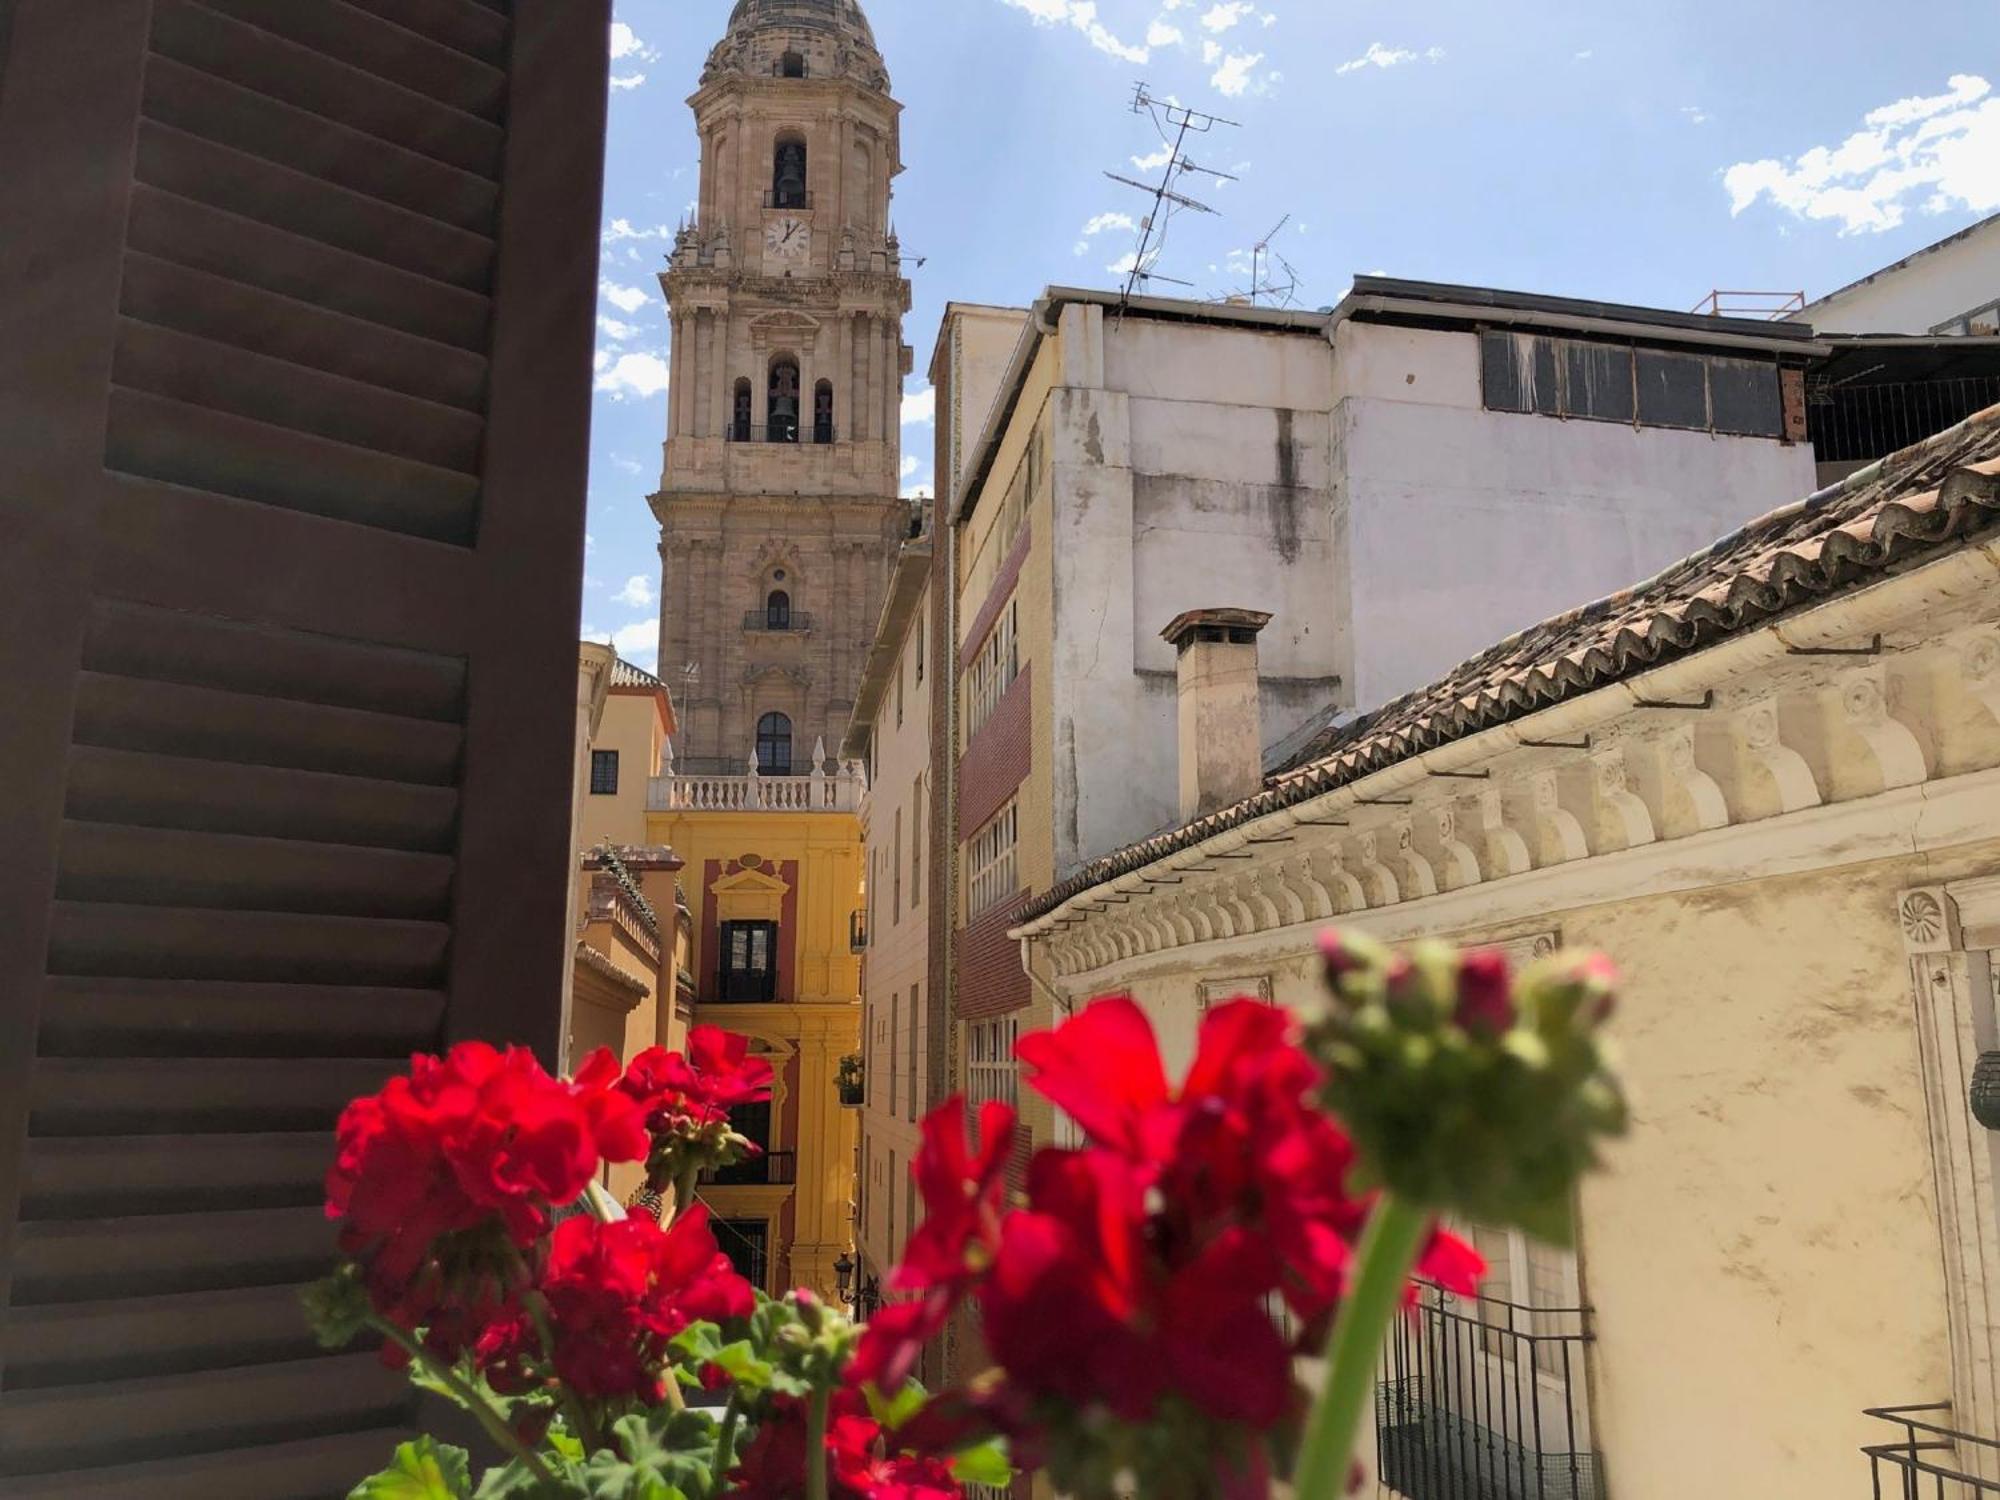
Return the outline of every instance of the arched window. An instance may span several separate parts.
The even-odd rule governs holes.
[[[757,755],[759,772],[764,775],[787,776],[792,775],[792,727],[790,719],[785,714],[773,712],[765,715],[759,720],[757,734]]]
[[[788,357],[780,357],[771,363],[768,383],[766,437],[769,442],[796,443],[799,439],[800,410],[799,406],[800,376],[797,360]]]
[[[787,631],[791,629],[792,620],[791,599],[785,590],[775,590],[768,594],[765,613],[767,629],[773,631]]]
[[[813,428],[813,441],[817,444],[830,444],[835,442],[833,385],[830,381],[822,380],[817,383],[815,390]]]
[[[751,381],[745,377],[735,381],[731,431],[730,436],[733,441],[746,442],[752,438],[753,406],[753,394]]]
[[[781,76],[786,78],[801,79],[807,77],[806,61],[802,54],[795,52],[786,52],[780,60],[778,72]]]
[[[807,188],[807,146],[803,139],[793,136],[779,137],[775,147],[771,206],[777,208],[806,208],[810,206]]]

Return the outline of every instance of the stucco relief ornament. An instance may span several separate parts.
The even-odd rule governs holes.
[[[1610,796],[1627,791],[1627,776],[1625,764],[1621,756],[1610,756],[1599,761],[1597,765],[1597,779],[1600,790]]]
[[[1750,711],[1744,721],[1744,735],[1747,743],[1752,750],[1767,750],[1775,747],[1779,742],[1779,724],[1777,712],[1774,706],[1762,705]]]
[[[1887,705],[1880,685],[1873,677],[1860,677],[1846,684],[1842,696],[1843,709],[1849,721],[1862,725],[1878,725],[1887,717]]]
[[[1932,890],[1916,890],[1905,894],[1900,904],[1899,917],[1905,937],[1910,947],[1923,951],[1940,948],[1947,938],[1949,919],[1943,898]]]
[[[1435,814],[1435,829],[1440,840],[1447,843],[1456,842],[1456,811],[1448,805],[1437,810]]]
[[[1559,800],[1557,782],[1553,773],[1546,773],[1534,779],[1533,788],[1533,804],[1539,812],[1550,813],[1557,809]]]
[[[1677,775],[1685,775],[1697,769],[1692,731],[1686,731],[1668,738],[1665,749],[1665,757],[1668,768]]]
[[[1970,681],[1982,683],[2000,676],[2000,636],[1984,635],[1973,640],[1966,648],[1963,658],[1963,671]]]

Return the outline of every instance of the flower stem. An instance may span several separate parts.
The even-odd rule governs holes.
[[[741,1415],[738,1389],[732,1387],[718,1435],[715,1474],[724,1480],[736,1465],[735,1438]]]
[[[671,1217],[665,1219],[662,1228],[670,1228],[693,1204],[699,1172],[699,1166],[690,1164],[677,1176],[673,1184],[674,1197]]]
[[[371,1315],[368,1322],[399,1345],[437,1380],[448,1388],[461,1405],[477,1420],[490,1438],[507,1453],[524,1464],[543,1485],[554,1485],[554,1477],[538,1455],[529,1448],[482,1396],[453,1369],[403,1330],[377,1315]]]
[[[575,1436],[584,1446],[586,1455],[606,1446],[581,1399],[555,1371],[556,1344],[546,1299],[540,1292],[531,1292],[523,1300],[537,1331],[550,1372],[556,1375],[557,1386],[564,1411],[575,1431]]]
[[[1325,1383],[1308,1423],[1293,1486],[1295,1494],[1319,1500],[1344,1494],[1360,1424],[1377,1375],[1386,1334],[1402,1300],[1404,1286],[1431,1227],[1428,1215],[1385,1192],[1375,1207],[1358,1248],[1359,1273],[1339,1311],[1328,1347]]]
[[[807,1500],[829,1500],[828,1466],[826,1441],[830,1400],[830,1392],[820,1387],[809,1397],[807,1435]]]

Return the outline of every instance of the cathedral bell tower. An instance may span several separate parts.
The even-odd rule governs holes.
[[[899,497],[901,383],[913,360],[901,337],[911,297],[889,216],[892,180],[900,172],[898,103],[858,0],[739,0],[690,100],[702,146],[698,218],[680,231],[662,281],[672,316],[671,383],[663,481],[651,502],[662,529],[661,675],[675,694],[681,723],[676,768],[681,774],[740,774],[754,757],[762,774],[805,774],[843,738],[895,555],[914,510]]]

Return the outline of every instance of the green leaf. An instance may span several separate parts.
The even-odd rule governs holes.
[[[349,1500],[468,1500],[471,1495],[470,1458],[465,1450],[438,1444],[432,1437],[425,1436],[397,1447],[392,1467],[364,1481],[350,1492]]]
[[[501,1468],[489,1470],[484,1476],[472,1500],[579,1500],[585,1493],[578,1470],[573,1465],[557,1462],[549,1465],[558,1477],[554,1486],[543,1482],[529,1469],[517,1460]]]
[[[730,1376],[733,1383],[746,1393],[754,1394],[769,1389],[776,1371],[772,1363],[758,1357],[748,1340],[739,1340],[716,1351],[711,1362]]]
[[[864,1393],[872,1418],[891,1433],[898,1430],[920,1412],[928,1402],[928,1395],[916,1381],[907,1379],[894,1398],[886,1396],[872,1383],[867,1386]]]
[[[545,1438],[548,1447],[565,1460],[574,1463],[581,1463],[586,1457],[585,1446],[581,1439],[569,1433],[561,1421],[557,1419],[551,1423]]]
[[[960,1483],[1005,1488],[1012,1484],[1014,1475],[1004,1444],[995,1440],[964,1451],[952,1457],[950,1465],[953,1475]]]

